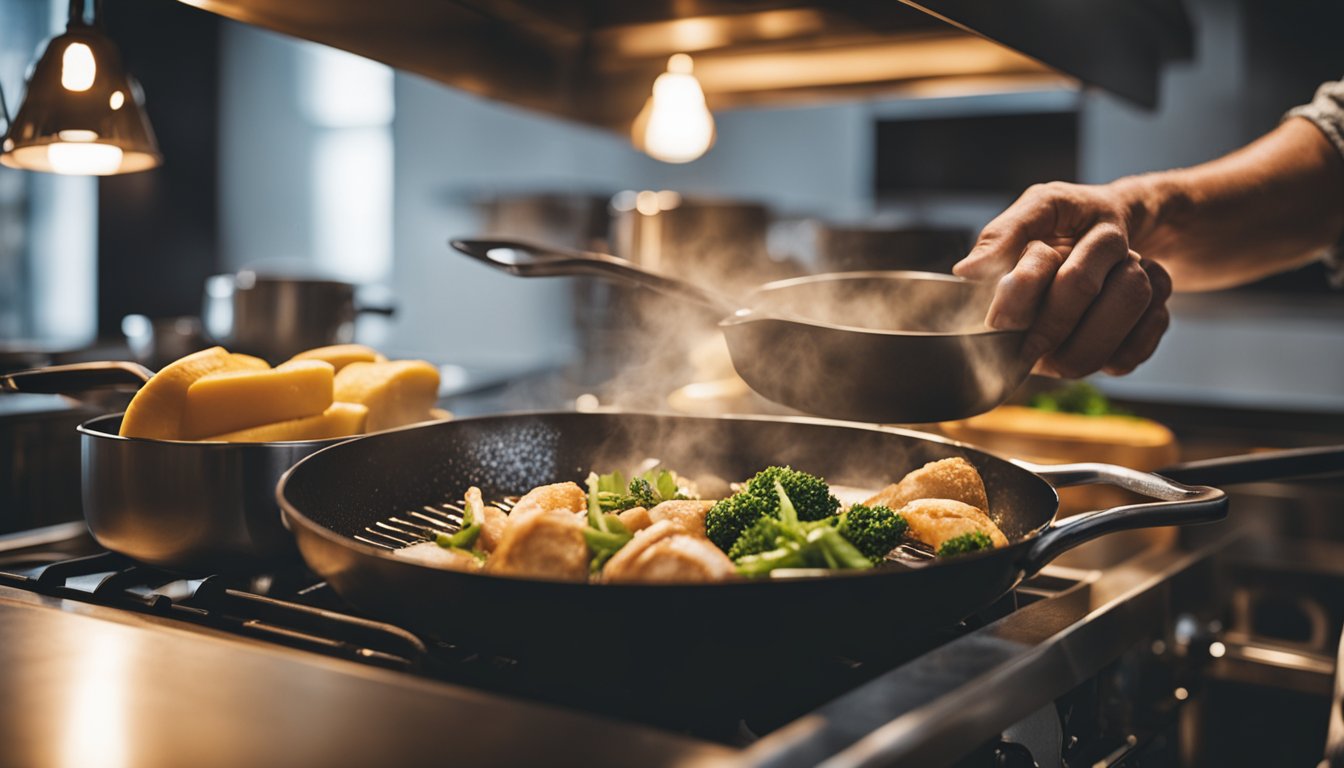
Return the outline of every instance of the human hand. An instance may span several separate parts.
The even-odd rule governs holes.
[[[985,322],[990,328],[1027,331],[1022,353],[1036,363],[1037,372],[1075,379],[1102,370],[1115,375],[1126,374],[1151,356],[1170,322],[1166,302],[1171,293],[1171,279],[1161,266],[1131,250],[1131,234],[1146,214],[1138,196],[1119,184],[1095,186],[1054,182],[1030,187],[1013,205],[984,227],[971,253],[953,268],[954,273],[970,279],[1000,279]]]

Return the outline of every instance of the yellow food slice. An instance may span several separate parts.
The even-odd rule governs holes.
[[[284,364],[274,369],[260,370],[228,371],[202,377],[189,387],[181,429],[184,439],[199,439],[212,435],[220,435],[258,426],[321,414],[333,403],[334,368],[331,364],[320,361],[298,361]]]
[[[327,439],[363,433],[368,411],[364,405],[335,402],[322,413],[317,415],[268,424],[205,438],[212,441],[235,442],[270,442]]]
[[[232,353],[236,370],[266,370],[271,368],[270,364],[263,359],[254,356],[238,353]]]
[[[216,346],[188,355],[166,366],[153,376],[134,396],[123,418],[119,434],[128,437],[160,439],[182,439],[181,425],[190,386],[202,377],[222,371],[254,369],[268,367],[264,361],[249,356],[232,354],[223,348]]]
[[[357,344],[341,344],[315,348],[300,353],[294,356],[290,361],[311,360],[318,360],[327,362],[333,365],[337,372],[349,364],[355,362],[381,362],[387,359],[370,347]]]
[[[336,400],[363,404],[369,408],[366,431],[373,432],[423,421],[436,400],[440,381],[438,369],[427,362],[418,360],[402,360],[386,362],[357,362],[348,364],[336,375],[334,393]]]

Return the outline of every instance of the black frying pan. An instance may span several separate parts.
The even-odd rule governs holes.
[[[281,479],[276,496],[306,562],[349,602],[367,611],[462,643],[526,655],[529,651],[614,648],[687,649],[700,645],[745,649],[762,642],[832,643],[852,637],[880,639],[911,629],[951,624],[988,605],[1064,551],[1106,533],[1133,528],[1213,521],[1226,515],[1226,498],[1219,489],[1184,486],[1158,476],[1103,464],[1033,467],[915,432],[797,418],[705,418],[649,414],[557,413],[482,417],[376,434],[329,447],[300,461]],[[833,484],[880,487],[929,461],[956,456],[967,458],[984,477],[992,511],[1011,543],[1005,548],[914,568],[897,565],[816,577],[691,585],[626,585],[563,583],[449,571],[415,564],[352,538],[380,519],[460,498],[468,486],[478,485],[487,499],[522,493],[540,484],[583,479],[590,470],[627,469],[652,456],[690,477],[709,475],[738,481],[771,464],[786,464],[823,476]],[[1160,500],[1056,520],[1056,486],[1112,483]]]

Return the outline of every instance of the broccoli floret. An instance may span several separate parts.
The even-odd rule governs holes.
[[[739,493],[719,501],[705,514],[706,535],[722,550],[728,553],[741,535],[759,519],[763,517],[773,517],[770,507],[758,497],[744,493]]]
[[[986,534],[980,531],[974,531],[948,539],[937,550],[938,557],[950,557],[991,548],[993,544],[991,538]]]
[[[855,504],[840,516],[839,533],[874,563],[881,563],[888,553],[896,547],[907,528],[907,523],[903,517],[884,506],[869,507],[861,504]]]
[[[771,517],[761,517],[754,521],[737,539],[728,552],[728,556],[735,561],[742,557],[760,554],[767,551],[775,549],[780,545],[780,539],[787,536],[778,519]]]
[[[743,492],[761,499],[768,507],[767,515],[778,517],[779,501],[773,484],[778,481],[793,504],[801,521],[815,521],[835,515],[839,507],[839,502],[822,478],[784,466],[771,466],[761,471],[748,482]]]
[[[706,513],[706,529],[708,537],[725,552],[730,552],[738,538],[761,517],[779,518],[780,502],[775,490],[776,483],[782,486],[797,512],[798,520],[811,521],[833,517],[840,504],[822,479],[787,467],[772,466],[760,472],[749,481],[741,492],[718,502]]]
[[[840,569],[844,568],[861,569],[872,567],[872,563],[857,549],[840,535],[834,516],[820,520],[803,522],[799,520],[798,511],[776,477],[773,482],[778,503],[778,518],[764,517],[757,519],[737,541],[732,550],[739,554],[734,558],[740,574],[746,576],[764,576],[777,569],[807,567]]]

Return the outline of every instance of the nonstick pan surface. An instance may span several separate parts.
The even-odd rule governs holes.
[[[808,419],[714,418],[625,413],[542,413],[464,419],[358,438],[317,452],[292,468],[281,481],[276,494],[305,561],[343,597],[363,610],[460,643],[511,653],[631,647],[685,652],[693,648],[749,649],[755,643],[780,641],[843,646],[847,639],[879,640],[911,629],[952,624],[989,604],[1066,549],[1113,530],[1219,519],[1226,511],[1225,497],[1215,489],[1182,487],[1157,476],[1099,464],[1050,468],[1050,478],[989,453],[917,433]],[[686,585],[566,583],[450,571],[419,565],[352,538],[366,527],[391,515],[460,498],[468,486],[480,486],[486,499],[523,493],[537,485],[568,480],[581,482],[589,471],[626,470],[651,457],[685,475],[740,480],[769,465],[785,464],[825,477],[831,484],[880,487],[933,459],[965,457],[984,477],[992,513],[1011,542],[1008,547],[915,568],[897,565],[810,577]],[[1054,521],[1058,500],[1051,478],[1059,485],[1110,481],[1164,500]]]

